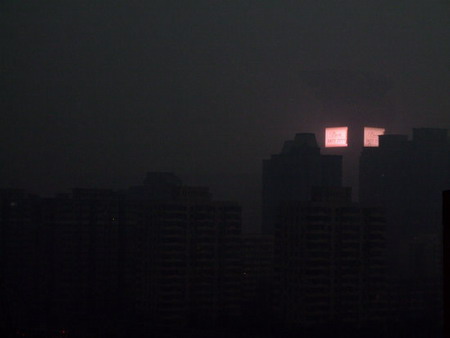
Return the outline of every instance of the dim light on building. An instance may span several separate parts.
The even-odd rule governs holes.
[[[325,146],[326,148],[333,147],[347,147],[348,145],[348,127],[334,127],[332,128],[326,128],[325,131]]]
[[[364,127],[364,147],[378,147],[379,145],[379,137],[380,135],[384,135],[386,129],[382,128]]]

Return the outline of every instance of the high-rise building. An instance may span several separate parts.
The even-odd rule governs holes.
[[[441,191],[450,186],[450,149],[447,137],[447,129],[418,128],[413,130],[412,140],[408,140],[407,135],[380,135],[379,147],[363,148],[360,159],[360,178],[359,199],[362,204],[377,205],[385,207],[388,226],[388,243],[392,258],[391,270],[403,278],[408,278],[406,268],[410,260],[409,255],[409,244],[416,236],[431,235],[440,238],[441,228]]]
[[[392,228],[412,237],[418,234],[431,233],[436,233],[440,227],[441,213],[441,191],[450,186],[450,149],[446,129],[415,128],[413,132],[412,140],[408,140],[407,135],[379,135],[379,147],[363,148],[360,159],[360,180],[359,198],[360,202],[385,206],[388,214],[388,222],[392,224]]]
[[[236,202],[214,201],[207,188],[185,186],[175,175],[168,173],[149,173],[143,185],[122,191],[99,189],[75,189],[71,192],[47,198],[35,198],[20,191],[0,191],[0,283],[1,310],[11,319],[0,317],[0,324],[7,320],[17,327],[69,328],[83,336],[83,330],[102,330],[102,335],[138,325],[168,325],[181,328],[186,325],[211,326],[234,319],[241,314],[241,208]]]
[[[247,233],[242,235],[242,299],[244,320],[249,321],[253,320],[263,322],[272,318],[273,298],[273,262],[274,239],[273,235],[262,234],[258,233]]]
[[[294,140],[286,141],[280,154],[273,155],[267,160],[263,160],[262,215],[262,232],[268,234],[273,234],[277,211],[281,203],[285,201],[297,200],[309,200],[312,186],[342,186],[342,157],[334,155],[321,155],[316,139],[314,134],[306,133],[301,133],[296,135]]]
[[[391,294],[393,317],[403,322],[412,321],[425,323],[430,327],[438,328],[440,315],[442,311],[442,191],[450,186],[450,146],[445,129],[425,128],[415,128],[411,140],[405,135],[379,135],[379,147],[363,149],[360,159],[360,180],[359,198],[361,203],[382,206],[386,212],[388,261],[391,281]]]
[[[240,315],[241,251],[240,243],[241,223],[241,207],[235,202],[213,201],[207,188],[181,186],[174,179],[165,187],[171,191],[168,198],[158,200],[153,197],[153,184],[148,181],[138,189],[133,187],[128,198],[129,202],[139,206],[140,214],[139,236],[142,260],[138,269],[140,284],[137,297],[139,304],[138,312],[144,314],[147,319],[159,324],[182,325],[211,325]]]
[[[275,240],[276,311],[280,319],[287,325],[305,327],[336,323],[350,327],[357,327],[374,323],[382,323],[387,317],[386,306],[385,219],[383,209],[364,207],[351,201],[351,188],[316,188],[310,201],[291,201],[283,203],[277,221]]]
[[[443,310],[444,310],[442,318],[449,318],[450,300],[450,190],[445,190],[442,194],[442,198],[443,218],[442,222],[443,226],[443,271],[444,269],[443,278],[443,304],[444,302]],[[450,332],[450,324],[448,321],[444,321],[444,337],[449,336]]]
[[[8,325],[18,327],[38,323],[41,319],[40,303],[42,299],[42,284],[38,268],[40,261],[37,248],[40,240],[39,235],[39,213],[40,199],[36,196],[29,194],[22,190],[2,189],[0,193],[0,310],[0,331]]]
[[[43,259],[40,268],[43,273],[46,300],[43,307],[47,315],[48,322],[61,327],[91,327],[100,326],[107,321],[112,320],[111,326],[115,325],[123,313],[128,309],[123,302],[128,289],[123,284],[125,272],[130,265],[125,259],[129,253],[126,232],[133,227],[128,224],[124,212],[125,203],[115,191],[99,189],[75,189],[70,193],[43,199],[41,210],[41,225],[40,236],[42,240],[39,250]]]

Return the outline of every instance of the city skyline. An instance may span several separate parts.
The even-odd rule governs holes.
[[[247,232],[261,232],[263,202],[260,195],[264,190],[264,174],[261,170],[258,174],[204,173],[194,173],[188,174],[175,172],[188,186],[208,187],[217,199],[222,200],[239,202],[243,209],[242,219],[243,223],[243,230]],[[450,135],[447,129],[439,128],[414,128],[408,133],[401,134],[392,132],[389,127],[383,128],[363,127],[353,123],[348,130],[349,146],[326,148],[326,129],[337,129],[327,126],[320,129],[318,133],[298,133],[294,135],[313,135],[317,148],[323,157],[336,158],[340,157],[342,162],[342,171],[340,181],[336,186],[352,187],[352,200],[359,201],[360,174],[359,169],[361,157],[366,152],[380,147],[365,144],[365,135],[366,129],[384,130],[386,137],[401,138],[408,142],[412,142],[416,130],[434,130],[440,133],[445,133],[448,143]],[[111,189],[117,191],[123,190],[139,183],[139,180],[130,182],[124,179],[112,185],[95,183],[67,186],[52,191],[40,192],[25,186],[5,185],[0,188],[17,189],[38,195],[48,197],[69,192],[76,188],[97,189]],[[158,172],[153,168],[149,168],[144,172]],[[283,147],[290,141],[285,140]],[[264,157],[260,161],[268,161]],[[174,172],[169,170],[159,172]],[[280,153],[276,150],[275,154]]]
[[[234,337],[441,337],[443,325],[443,262],[448,230],[450,175],[450,9],[449,1],[274,0],[187,0],[70,1],[44,2],[4,0],[0,4],[0,39],[2,46],[0,65],[0,335],[61,338],[150,336],[171,338]]]
[[[417,128],[411,141],[404,135],[381,135],[378,147],[365,147],[361,159],[361,204],[352,200],[352,188],[342,186],[342,155],[321,155],[314,133],[299,133],[285,142],[282,151],[263,162],[265,207],[270,213],[263,213],[262,233],[246,234],[242,227],[241,206],[234,201],[217,201],[206,187],[191,187],[173,174],[165,172],[148,172],[142,184],[119,190],[78,188],[50,197],[42,197],[17,190],[0,189],[0,244],[4,249],[0,267],[5,276],[1,295],[8,306],[1,311],[2,319],[13,317],[12,325],[21,328],[63,329],[78,335],[95,330],[125,334],[131,330],[148,330],[182,336],[196,335],[198,329],[208,332],[235,330],[261,331],[308,332],[325,336],[332,332],[338,335],[419,331],[437,335],[442,325],[440,226],[434,210],[440,200],[432,198],[426,208],[420,208],[421,199],[439,195],[449,184],[450,151],[447,129]],[[397,179],[405,165],[410,169],[405,174],[406,181],[417,181],[416,186]],[[379,193],[370,194],[372,180],[389,198]],[[405,215],[402,211],[406,199],[415,207]],[[414,221],[420,214],[421,229],[411,232]],[[420,175],[434,167],[435,176]],[[103,324],[116,317],[115,325]],[[423,157],[434,161],[412,161]],[[397,237],[389,234],[396,227]]]
[[[430,3],[424,0],[393,5],[390,1],[379,1],[377,5],[355,1],[336,3],[272,1],[209,4],[205,1],[195,0],[185,4],[159,1],[147,2],[136,0],[123,5],[92,1],[84,5],[61,0],[58,5],[5,2],[0,13],[4,27],[1,37],[4,46],[1,84],[4,90],[0,106],[2,113],[0,158],[4,164],[0,170],[0,186],[22,186],[40,193],[52,193],[75,186],[108,186],[120,188],[139,181],[142,172],[149,170],[177,172],[187,178],[204,174],[219,177],[210,179],[220,186],[220,175],[254,175],[258,180],[261,159],[275,153],[286,138],[298,132],[320,132],[324,127],[356,124],[387,127],[389,132],[404,133],[417,126],[450,128],[449,70],[450,48],[450,29],[447,22],[449,7],[442,2]]]

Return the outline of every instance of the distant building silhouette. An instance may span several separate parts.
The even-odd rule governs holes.
[[[256,320],[258,326],[263,326],[264,322],[272,321],[273,315],[273,304],[274,240],[273,235],[262,234],[258,233],[243,233],[242,237],[242,299],[244,320],[251,323],[252,326]]]
[[[79,332],[100,330],[103,335],[139,325],[172,327],[199,326],[213,326],[236,319],[241,314],[241,208],[237,203],[214,201],[206,187],[186,187],[175,175],[168,173],[148,173],[143,185],[120,191],[101,189],[75,189],[71,192],[48,198],[38,198],[19,191],[0,191],[0,259],[1,279],[0,298],[2,302],[0,322],[9,323],[11,327],[32,328],[70,328]]]
[[[0,330],[6,326],[13,327],[22,327],[26,325],[35,325],[41,321],[41,305],[43,301],[41,275],[37,273],[40,262],[38,249],[40,229],[39,224],[40,199],[36,196],[29,194],[22,190],[2,189],[0,193],[0,309]]]
[[[139,313],[146,313],[148,318],[158,323],[174,325],[214,325],[223,320],[240,316],[241,253],[240,249],[241,219],[241,209],[238,203],[213,201],[207,188],[182,186],[175,180],[171,180],[171,198],[158,200],[153,198],[152,191],[154,187],[151,182],[157,182],[158,186],[161,180],[153,180],[155,174],[150,174],[142,187],[130,189],[127,200],[141,211],[138,241],[143,251],[139,254],[143,260],[139,269],[141,283],[138,293]]]
[[[387,289],[385,251],[385,238],[386,224],[383,209],[364,207],[351,201],[351,188],[315,188],[309,201],[287,201],[282,204],[277,220],[275,240],[276,311],[279,317],[286,325],[302,327],[318,327],[324,324],[328,327],[337,324],[355,328],[376,323],[380,326],[387,318]]]
[[[397,258],[397,262],[392,262],[391,270],[406,278],[408,262],[408,244],[415,236],[431,235],[440,236],[441,220],[441,191],[450,186],[450,150],[446,129],[418,128],[413,130],[412,140],[408,140],[406,135],[380,135],[380,146],[373,148],[363,148],[360,159],[360,178],[359,201],[364,204],[384,206],[387,214],[389,247],[392,257]]]
[[[444,304],[443,308],[444,310],[442,318],[443,318],[444,333],[443,337],[448,337],[450,334],[450,323],[448,319],[450,314],[450,249],[450,190],[445,190],[442,195],[443,199],[442,203],[443,213],[443,256],[443,299]]]
[[[129,260],[127,224],[125,220],[125,201],[115,191],[104,189],[74,189],[71,193],[58,195],[54,197],[42,199],[40,233],[41,242],[39,251],[42,259],[40,268],[45,289],[45,302],[44,307],[48,322],[61,327],[76,327],[93,328],[109,320],[115,322],[130,308],[126,298],[130,286],[125,283],[134,277],[128,269],[132,264]]]
[[[334,155],[321,155],[314,134],[306,133],[301,133],[296,135],[294,140],[286,141],[280,154],[273,155],[267,160],[263,160],[262,195],[262,232],[268,234],[273,234],[277,211],[281,203],[294,200],[298,201],[310,199],[311,187],[316,186],[342,186],[342,157]]]
[[[389,263],[392,307],[397,309],[392,316],[401,321],[427,322],[430,326],[438,324],[442,306],[442,232],[441,228],[442,210],[442,191],[450,186],[450,146],[446,129],[424,128],[415,128],[410,141],[406,135],[383,135],[379,137],[379,147],[363,149],[360,159],[360,181],[359,198],[361,203],[381,206],[386,210]]]
[[[416,128],[413,132],[412,140],[408,140],[407,135],[380,135],[380,147],[364,148],[360,158],[360,183],[359,200],[363,203],[383,205],[387,207],[388,221],[393,225],[392,230],[399,231],[393,236],[401,234],[413,237],[418,234],[431,233],[436,233],[440,227],[441,211],[440,200],[441,191],[450,185],[450,149],[446,129]]]

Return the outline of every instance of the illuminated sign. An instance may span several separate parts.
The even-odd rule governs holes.
[[[325,133],[325,147],[347,147],[348,145],[347,141],[348,127],[336,127],[332,128],[326,128]]]
[[[379,145],[379,135],[384,135],[386,129],[382,128],[364,127],[364,147],[378,147]]]

